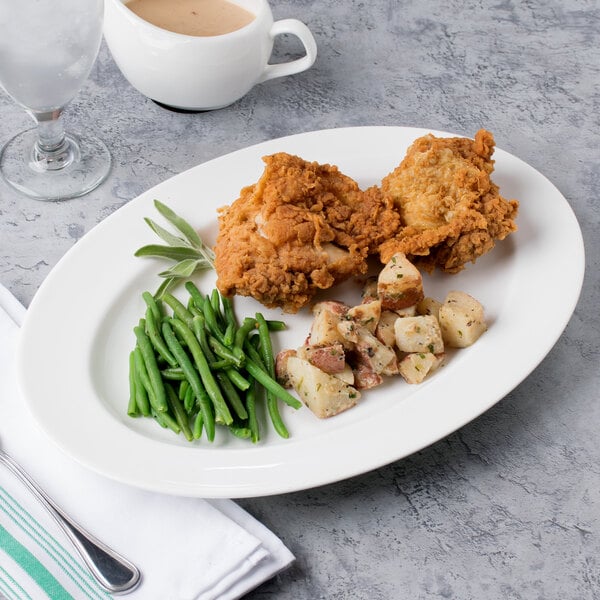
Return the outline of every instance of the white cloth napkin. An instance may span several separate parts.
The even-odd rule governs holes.
[[[63,453],[38,429],[17,389],[14,360],[19,326],[26,311],[15,298],[0,284],[0,444],[69,515],[104,542],[132,561],[142,571],[142,583],[127,597],[145,600],[237,599],[290,565],[295,558],[276,536],[231,500],[208,500],[170,496],[141,491],[104,478],[85,469]],[[93,579],[61,530],[33,496],[13,474],[0,464],[0,598],[41,600],[110,598]]]

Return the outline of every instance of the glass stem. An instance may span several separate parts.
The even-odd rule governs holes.
[[[37,122],[38,138],[32,150],[32,165],[36,170],[45,171],[53,171],[65,168],[76,159],[76,150],[72,141],[66,136],[62,119],[62,109],[53,111],[37,113],[32,113]]]

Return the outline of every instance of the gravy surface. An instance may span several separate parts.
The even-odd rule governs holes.
[[[248,24],[255,18],[254,14],[239,6],[226,0],[131,0],[125,5],[143,19],[158,27],[177,33],[193,36],[205,37],[226,34],[241,28]]]

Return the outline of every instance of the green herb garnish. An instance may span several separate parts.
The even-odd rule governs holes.
[[[165,280],[154,295],[159,298],[178,283],[190,278],[196,272],[214,268],[215,255],[212,249],[204,244],[197,232],[189,223],[160,201],[155,200],[154,205],[161,215],[178,231],[175,235],[148,217],[144,219],[148,226],[168,245],[152,244],[141,247],[135,253],[135,257],[151,257],[164,258],[176,262],[172,267],[158,274]]]

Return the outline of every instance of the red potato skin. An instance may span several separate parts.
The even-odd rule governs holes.
[[[283,350],[279,352],[276,356],[275,363],[275,368],[276,378],[279,383],[283,386],[288,389],[292,387],[289,377],[287,369],[287,359],[291,356],[296,356],[297,354],[296,350],[291,349],[289,350]]]
[[[311,347],[307,354],[307,358],[311,364],[325,372],[331,374],[335,374],[343,372],[346,364],[344,347],[340,344],[333,344],[335,345],[320,347]]]

